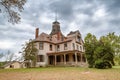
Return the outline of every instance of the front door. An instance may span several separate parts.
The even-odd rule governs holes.
[[[54,65],[55,58],[53,57],[55,56],[49,56],[49,63],[50,65]]]

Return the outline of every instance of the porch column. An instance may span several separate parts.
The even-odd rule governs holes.
[[[81,64],[83,61],[83,56],[81,52]]]
[[[66,54],[64,54],[64,64],[66,64]]]
[[[85,56],[86,62],[87,64],[87,58]]]
[[[55,66],[56,64],[56,54],[55,56]]]
[[[75,51],[75,62],[77,65],[78,60],[77,62],[78,59],[77,58],[77,53]]]
[[[63,55],[60,55],[61,60],[60,63],[62,66],[64,64],[63,57],[64,59]]]

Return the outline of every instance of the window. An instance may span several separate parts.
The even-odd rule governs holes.
[[[38,55],[37,58],[37,62],[44,62],[44,55]]]
[[[80,51],[82,51],[82,46],[80,46]]]
[[[77,44],[77,50],[79,50],[79,46]]]
[[[50,44],[50,51],[52,51],[52,44]]]
[[[80,36],[77,36],[77,41],[80,42]]]
[[[67,43],[65,43],[64,46],[64,50],[67,50]]]
[[[42,50],[43,50],[43,42],[40,42],[39,45],[39,49]]]
[[[60,51],[60,47],[61,46],[57,45],[57,51]]]
[[[76,44],[72,43],[73,47],[73,50],[75,50],[75,45]]]

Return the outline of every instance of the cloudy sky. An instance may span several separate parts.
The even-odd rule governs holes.
[[[14,25],[11,24],[7,22],[7,18],[2,14],[0,14],[0,53],[9,50],[19,56],[18,52],[21,51],[22,46],[20,46],[30,39],[34,39],[35,29],[37,27],[39,27],[40,31],[41,32],[39,33],[44,32],[49,34],[51,31],[51,26],[53,21],[55,21],[55,13],[57,9],[58,21],[59,21],[61,25],[61,29],[64,35],[68,34],[71,31],[79,30],[81,33],[83,38],[85,37],[87,33],[91,33],[95,35],[99,38],[101,35],[105,35],[110,32],[114,32],[118,35],[120,35],[120,0],[27,0],[27,2],[24,7],[24,11],[21,14],[21,23]]]

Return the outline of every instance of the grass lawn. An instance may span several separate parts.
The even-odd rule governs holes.
[[[115,66],[111,69],[94,69],[88,68],[72,67],[52,67],[42,68],[38,68],[22,69],[0,69],[0,80],[120,80],[120,66]]]

